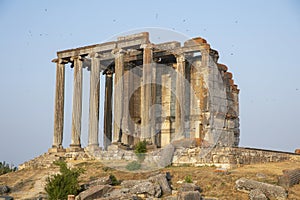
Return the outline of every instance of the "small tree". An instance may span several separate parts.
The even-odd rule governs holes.
[[[138,159],[140,162],[144,161],[145,157],[145,153],[147,152],[147,143],[144,139],[144,141],[141,141],[136,144],[135,149],[135,153],[138,158]]]
[[[17,168],[12,165],[11,166],[7,163],[4,161],[2,162],[0,162],[0,175],[7,174],[5,173],[13,172],[17,170]]]
[[[77,195],[80,189],[80,187],[78,181],[78,177],[83,173],[83,169],[79,168],[74,169],[70,169],[67,167],[67,163],[63,161],[58,161],[54,163],[60,167],[60,174],[57,174],[51,177],[48,177],[46,181],[45,191],[47,192],[49,200],[63,200],[67,199],[67,196],[71,194],[76,195]]]
[[[142,153],[146,153],[147,151],[147,143],[144,139],[144,141],[141,141],[136,144],[135,149],[135,153],[137,154]]]

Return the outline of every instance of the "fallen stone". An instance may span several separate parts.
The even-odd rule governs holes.
[[[179,193],[180,192],[196,191],[200,192],[202,191],[200,187],[192,183],[183,183],[179,189]]]
[[[242,191],[249,192],[252,190],[258,189],[264,193],[268,198],[273,197],[277,199],[286,199],[287,197],[287,193],[285,189],[283,187],[265,183],[248,179],[244,178],[241,178],[236,181],[236,186],[237,190]]]
[[[159,174],[154,176],[153,176],[148,179],[149,181],[153,183],[157,183],[161,188],[162,192],[162,194],[167,195],[167,194],[171,194],[172,191],[166,176],[165,174]]]
[[[295,152],[295,154],[300,154],[300,149],[296,149]]]
[[[110,176],[104,176],[106,177],[102,177],[98,179],[92,181],[88,183],[89,187],[92,187],[98,185],[110,185],[112,184],[112,180],[111,180]]]
[[[289,170],[283,170],[283,175],[278,177],[278,183],[279,185],[287,188],[297,184],[299,184],[300,180],[300,167],[299,169]]]
[[[179,196],[179,200],[201,200],[201,196],[199,192],[197,191],[189,191],[185,192],[182,192]]]
[[[162,195],[162,191],[160,185],[157,183],[153,183],[149,181],[145,181],[135,185],[130,189],[130,193],[135,194],[145,194],[146,197],[160,197]]]
[[[9,192],[10,190],[11,189],[7,186],[5,185],[1,185],[3,186],[0,186],[0,194],[5,194]]]
[[[0,200],[13,200],[14,198],[10,196],[0,196]]]
[[[249,194],[249,199],[252,200],[267,200],[267,198],[265,194],[260,190],[258,189],[254,189],[256,190],[251,190]]]
[[[108,185],[99,185],[91,187],[90,188],[80,193],[76,198],[76,200],[95,200],[93,199],[104,197],[106,193],[110,192],[112,190],[112,186]]]
[[[126,181],[122,181],[121,184],[122,188],[131,188],[137,184],[142,183],[140,182],[144,182],[147,180],[124,180]]]
[[[159,167],[164,167],[168,166],[172,164],[173,154],[174,156],[175,147],[171,144],[169,144],[163,148],[162,149],[160,153],[161,156],[157,163]]]

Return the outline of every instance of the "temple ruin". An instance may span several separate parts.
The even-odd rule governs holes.
[[[76,48],[57,52],[57,58],[52,61],[56,63],[56,83],[54,121],[54,134],[52,147],[48,152],[62,152],[66,150],[71,152],[83,151],[81,139],[83,80],[83,70],[88,70],[90,74],[88,145],[86,149],[91,150],[100,148],[98,141],[102,141],[104,151],[111,143],[132,146],[143,139],[156,148],[163,147],[174,141],[178,141],[186,139],[196,139],[200,145],[207,145],[225,147],[237,147],[239,143],[239,101],[238,97],[239,91],[232,78],[232,73],[228,72],[228,68],[223,64],[218,63],[219,53],[210,47],[206,40],[199,37],[185,41],[182,45],[178,41],[156,44],[151,43],[147,31],[136,34],[120,37],[115,41]],[[73,92],[71,145],[66,149],[63,146],[65,79],[66,67],[69,62],[74,71]],[[104,115],[104,133],[99,133],[99,114]],[[100,84],[105,84],[105,94],[100,94]],[[104,113],[99,113],[99,103],[104,103]],[[103,98],[105,102],[100,102]]]

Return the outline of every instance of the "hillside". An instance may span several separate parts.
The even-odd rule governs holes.
[[[282,170],[287,169],[294,169],[300,167],[300,161],[286,161],[286,162],[249,165],[234,169],[228,171],[228,174],[220,173],[217,172],[215,167],[189,167],[185,166],[179,167],[169,167],[159,170],[162,172],[170,172],[172,176],[172,185],[174,189],[178,188],[186,176],[190,176],[195,183],[202,188],[203,192],[201,194],[207,197],[216,197],[220,199],[248,199],[248,194],[235,190],[235,181],[240,178],[244,177],[268,183],[275,184],[277,183],[277,177],[282,174]],[[44,193],[43,189],[46,178],[50,175],[58,172],[58,167],[52,166],[47,169],[25,169],[0,176],[0,185],[8,185],[12,190],[9,195],[14,197],[16,199],[28,199],[36,197]],[[84,168],[85,172],[80,178],[81,183],[86,183],[91,180],[111,174],[115,175],[117,179],[121,180],[138,179],[144,178],[154,172],[141,173],[141,172],[133,173],[115,170],[104,165],[98,161],[71,161],[68,165]],[[288,199],[300,199],[300,184],[299,184],[289,188],[289,195]]]

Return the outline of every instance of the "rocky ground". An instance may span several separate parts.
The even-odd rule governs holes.
[[[222,169],[218,169],[214,167],[191,167],[187,166],[175,167],[167,167],[159,170],[147,172],[141,172],[137,171],[133,172],[124,172],[108,167],[99,161],[91,160],[89,161],[72,161],[68,163],[72,167],[80,167],[85,169],[85,173],[81,175],[80,180],[81,184],[85,184],[98,179],[112,175],[125,183],[125,180],[138,180],[145,179],[158,174],[165,174],[169,172],[171,176],[171,185],[173,194],[181,190],[187,177],[196,185],[201,188],[201,196],[207,198],[222,199],[236,199],[240,200],[245,199],[249,199],[249,195],[250,194],[236,190],[236,181],[241,178],[244,178],[271,184],[276,186],[278,183],[278,176],[283,175],[282,170],[291,169],[295,169],[300,167],[300,161],[289,161],[277,163],[272,163],[249,165],[226,171]],[[44,189],[45,179],[49,176],[56,173],[60,170],[56,166],[52,166],[46,169],[24,169],[0,176],[0,185],[6,185],[10,187],[11,191],[8,195],[12,196],[16,199],[37,199],[37,197],[45,195]],[[288,194],[288,199],[300,199],[300,184],[287,188]],[[116,189],[121,188],[124,186],[114,186]],[[256,190],[251,193],[257,192]]]

